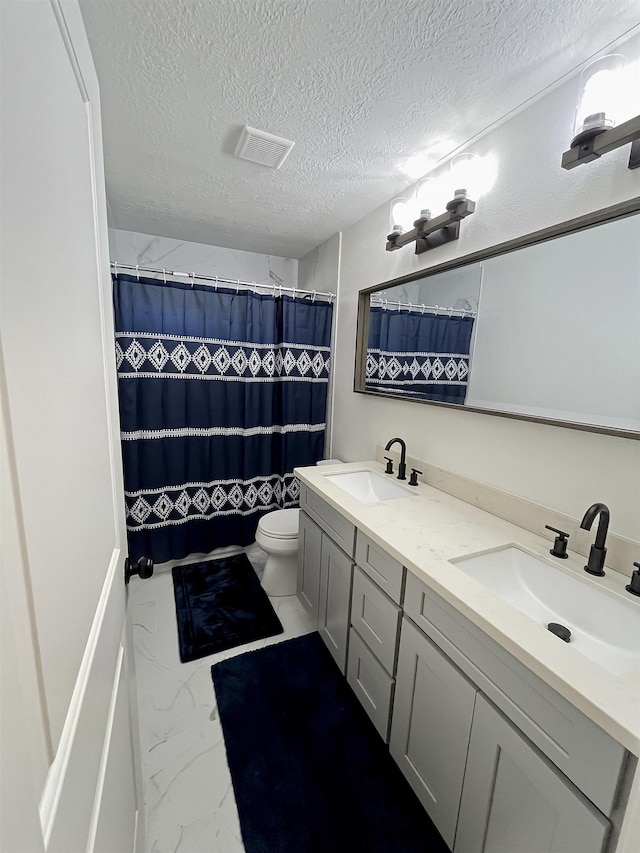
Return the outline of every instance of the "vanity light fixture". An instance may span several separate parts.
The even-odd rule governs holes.
[[[622,55],[612,54],[596,60],[588,65],[581,74],[581,91],[574,126],[574,135],[569,149],[563,153],[561,165],[565,169],[570,169],[593,160],[621,146],[632,143],[628,169],[640,168],[640,115],[629,117],[629,105],[636,101],[640,84],[640,68],[638,63],[627,63]]]
[[[405,231],[395,227],[387,237],[386,250],[391,251],[397,250],[410,243],[415,242],[415,254],[420,254],[439,245],[458,239],[461,220],[475,211],[475,202],[467,198],[466,189],[455,190],[454,197],[446,204],[446,212],[432,219],[429,210],[425,209],[422,214],[413,224],[413,229]]]
[[[406,198],[394,199],[391,203],[390,232],[387,237],[386,251],[394,251],[415,241],[415,254],[421,254],[433,248],[458,239],[460,230],[460,221],[475,212],[475,202],[468,197],[474,176],[478,174],[480,159],[475,154],[465,153],[452,158],[449,178],[450,184],[458,188],[454,190],[453,196],[445,205],[445,212],[432,218],[430,204],[438,209],[442,202],[438,201],[438,195],[442,196],[441,179],[425,178],[418,182],[413,202]],[[411,230],[406,216],[413,211],[415,218]]]

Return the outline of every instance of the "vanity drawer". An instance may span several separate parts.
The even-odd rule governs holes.
[[[382,592],[364,573],[356,564],[354,574],[351,609],[351,624],[389,674],[393,675],[395,671],[397,648],[398,628],[402,613],[401,609]]]
[[[300,506],[340,547],[346,553],[350,556],[354,555],[355,526],[332,507],[319,497],[316,493],[304,486],[301,486],[300,497]]]
[[[402,603],[404,569],[401,563],[391,556],[358,529],[356,540],[356,552],[355,559],[359,566],[398,604]]]
[[[626,758],[626,749],[517,660],[508,652],[413,575],[408,572],[404,611],[486,696],[572,781],[605,815],[610,815],[615,804],[618,785]]]
[[[383,740],[388,743],[390,712],[394,681],[385,670],[352,627],[349,636],[349,650],[347,670],[347,681],[365,709]]]

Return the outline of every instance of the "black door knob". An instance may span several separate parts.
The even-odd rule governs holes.
[[[125,584],[128,584],[133,575],[138,574],[141,579],[148,579],[153,575],[154,569],[153,559],[142,556],[133,564],[128,557],[125,560],[124,568]]]

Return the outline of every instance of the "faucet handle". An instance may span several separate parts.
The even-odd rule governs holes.
[[[559,535],[555,538],[553,547],[550,551],[551,556],[563,559],[568,559],[567,548],[567,541],[569,537],[569,534],[549,525],[545,525],[545,528]]]
[[[633,566],[637,568],[632,573],[631,579],[629,584],[625,587],[628,592],[637,596],[640,596],[640,562],[634,562]]]
[[[387,463],[385,471],[386,474],[393,474],[393,459],[389,457],[384,457]]]
[[[418,486],[418,481],[417,476],[423,474],[423,472],[418,470],[414,468],[411,468],[411,472],[410,479],[408,485],[411,486]]]

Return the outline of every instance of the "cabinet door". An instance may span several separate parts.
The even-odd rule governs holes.
[[[404,572],[401,562],[391,556],[358,529],[356,541],[356,562],[375,582],[384,592],[398,604],[401,604]]]
[[[331,652],[344,675],[346,671],[347,639],[348,635],[352,573],[352,560],[324,533],[322,539],[319,608],[318,629],[325,643]]]
[[[303,511],[316,522],[321,529],[350,556],[353,556],[355,539],[355,526],[341,513],[332,507],[311,489],[302,485],[300,496],[300,506]]]
[[[389,675],[352,626],[349,636],[349,648],[347,672],[347,679],[352,689],[362,704],[383,740],[388,743],[389,716],[394,683],[394,679]]]
[[[314,626],[318,626],[320,583],[321,544],[322,533],[320,529],[302,510],[299,517],[298,562],[297,585],[296,593],[299,599],[312,618]]]
[[[476,693],[476,689],[438,649],[405,618],[403,620],[391,730],[390,751],[450,849],[452,849],[460,801]]]
[[[395,673],[397,643],[401,612],[400,608],[390,599],[356,566],[354,573],[351,613],[351,623],[382,665],[392,677]]]
[[[609,822],[570,782],[480,694],[476,703],[454,853],[601,853],[609,832]]]

